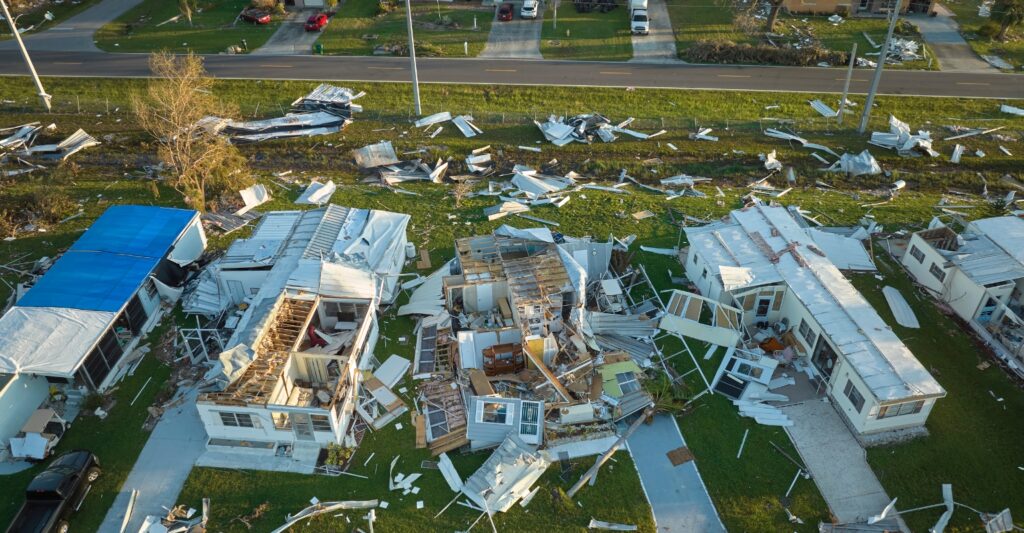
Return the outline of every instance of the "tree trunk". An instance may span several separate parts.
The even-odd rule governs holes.
[[[1006,35],[1010,26],[1009,21],[1003,21],[1001,25],[1000,31],[995,38],[1000,41],[1006,41]]]
[[[773,32],[776,21],[782,5],[782,1],[776,2],[773,1],[771,4],[771,8],[770,12],[768,16],[766,27],[766,32],[770,33]]]

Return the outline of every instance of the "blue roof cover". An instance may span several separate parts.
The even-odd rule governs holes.
[[[141,206],[115,206],[108,209],[36,283],[16,304],[25,307],[50,307],[117,312],[127,303],[189,225],[196,213],[189,210]]]

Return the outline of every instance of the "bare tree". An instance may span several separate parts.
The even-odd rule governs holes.
[[[473,191],[473,183],[468,180],[461,180],[454,183],[451,188],[451,194],[453,195],[455,202],[455,207],[458,208],[461,206],[463,200],[468,197],[469,193]]]
[[[770,6],[770,10],[766,24],[766,32],[770,33],[774,31],[774,27],[783,4],[784,0],[769,0]]]
[[[178,3],[180,13],[186,18],[190,26],[192,26],[192,19],[193,13],[197,7],[195,0],[179,0]]]
[[[231,114],[212,92],[214,81],[205,71],[200,57],[194,55],[178,56],[165,52],[157,52],[150,57],[150,67],[154,75],[146,90],[132,95],[132,104],[140,126],[155,139],[159,158],[173,174],[170,183],[185,199],[186,203],[197,210],[205,211],[208,199],[223,191],[244,187],[249,178],[245,171],[245,159],[227,140],[207,130],[200,121],[209,116]]]

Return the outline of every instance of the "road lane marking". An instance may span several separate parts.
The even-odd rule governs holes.
[[[610,75],[629,75],[633,74],[631,72],[623,71],[599,71],[599,74]]]
[[[54,62],[54,64],[59,65],[80,65],[83,63],[81,62]]]
[[[258,67],[265,68],[293,68],[293,65],[271,64],[262,64]]]
[[[869,81],[865,79],[861,79],[851,78],[850,82],[866,82]],[[835,78],[836,81],[844,81],[847,79],[845,78]]]
[[[485,69],[486,72],[507,72],[514,73],[518,71],[514,69],[513,69]]]
[[[738,75],[727,74],[723,75],[717,75],[717,77],[734,78],[750,78],[753,76],[749,75]]]
[[[385,67],[369,66],[368,69],[379,70],[403,70],[406,68],[402,67]]]
[[[976,85],[985,86],[990,85],[989,83],[979,82],[956,82],[956,85]]]

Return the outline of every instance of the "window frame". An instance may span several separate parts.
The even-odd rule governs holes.
[[[537,436],[540,434],[540,423],[542,407],[540,402],[528,401],[523,401],[521,405],[522,409],[519,432],[520,435]]]
[[[615,374],[615,379],[623,396],[624,395],[641,390],[641,386],[638,378],[635,372],[629,371],[625,372],[620,372]],[[630,390],[626,390],[628,386]]]
[[[500,425],[512,425],[514,420],[514,406],[510,403],[481,400],[477,418],[480,423]],[[502,418],[498,419],[498,414],[502,415]]]
[[[864,406],[866,402],[865,399],[859,390],[853,383],[851,379],[847,377],[847,382],[844,388],[844,394],[850,403],[858,413],[862,412]]]
[[[929,269],[929,273],[941,283],[943,283],[946,276],[946,272],[936,263],[933,262]]]
[[[920,413],[923,409],[925,400],[919,400],[917,401],[905,402],[897,404],[888,405],[880,407],[875,419],[884,419]]]
[[[911,245],[909,252],[912,257],[917,260],[919,264],[923,264],[924,259],[925,257],[923,252],[915,245]]]
[[[330,418],[326,415],[310,414],[310,423],[314,432],[333,432],[331,425]]]
[[[810,325],[803,317],[798,327],[798,331],[800,334],[802,339],[807,345],[809,349],[813,350],[817,339],[817,334]]]
[[[242,413],[226,411],[217,411],[222,425],[228,427],[251,429],[257,428],[256,420],[251,413]],[[246,420],[248,425],[247,425],[241,421]]]

